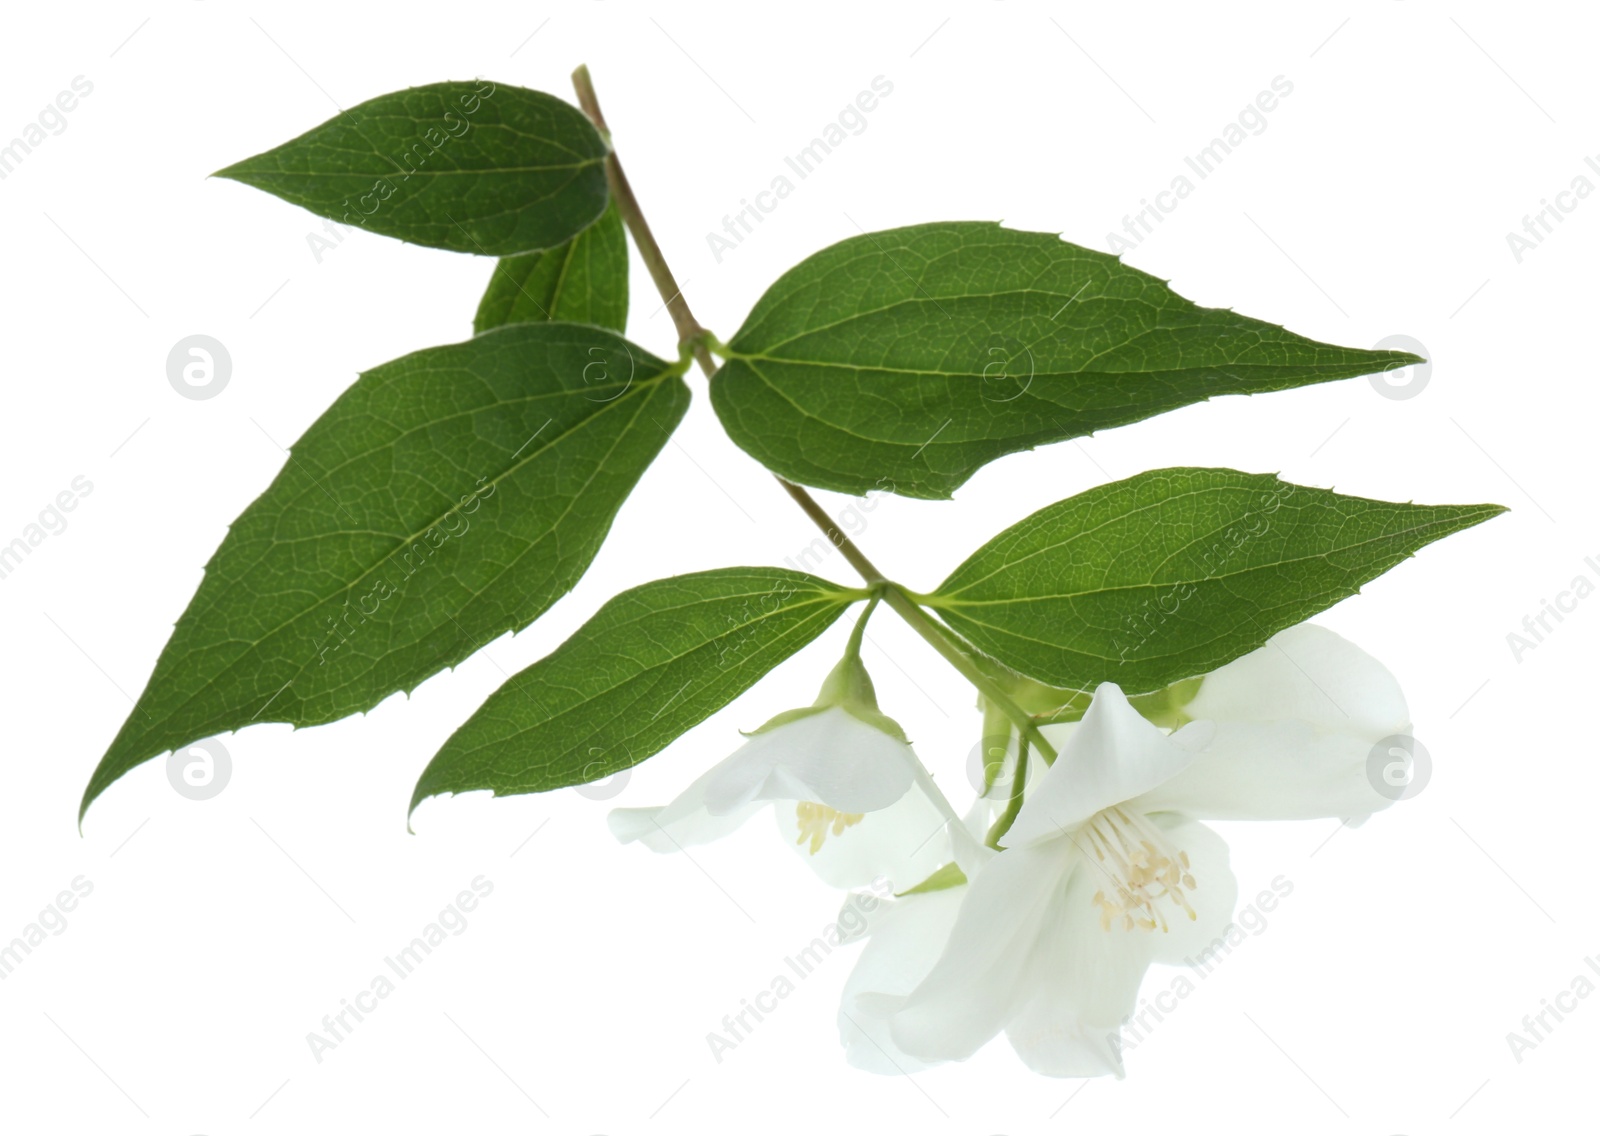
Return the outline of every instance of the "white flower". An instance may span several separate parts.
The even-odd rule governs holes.
[[[1182,710],[1189,719],[1213,721],[1217,737],[1194,765],[1150,795],[1148,803],[1215,819],[1269,819],[1362,818],[1393,803],[1393,797],[1377,792],[1369,776],[1368,761],[1375,743],[1393,736],[1410,736],[1412,726],[1406,700],[1395,677],[1376,659],[1329,629],[1303,623],[1275,635],[1266,645],[1206,676],[1196,696]]]
[[[780,833],[829,885],[844,888],[861,887],[883,876],[900,889],[911,887],[952,859],[952,828],[961,826],[896,724],[879,712],[859,660],[847,657],[830,677],[816,706],[779,715],[664,807],[613,810],[608,819],[613,834],[623,842],[637,841],[658,852],[671,852],[727,836],[764,807],[774,806]]]
[[[1221,935],[1231,919],[1237,891],[1225,843],[1196,818],[1291,819],[1371,813],[1391,802],[1367,782],[1366,759],[1376,740],[1410,731],[1405,702],[1393,677],[1371,657],[1325,629],[1303,625],[1276,635],[1265,647],[1206,677],[1184,715],[1208,717],[1169,734],[1142,718],[1113,683],[1100,686],[1082,723],[1044,731],[1061,746],[1058,758],[1029,795],[997,854],[964,886],[899,899],[876,913],[869,942],[846,988],[839,1022],[849,1059],[860,1066],[890,1073],[968,1057],[1002,1030],[1030,1068],[1054,1076],[1122,1075],[1118,1030],[1135,1006],[1140,981],[1151,962],[1178,963]]]

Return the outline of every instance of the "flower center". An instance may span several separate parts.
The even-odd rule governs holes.
[[[802,801],[797,804],[796,809],[799,836],[796,843],[803,846],[809,842],[810,853],[815,856],[820,850],[828,834],[841,835],[847,828],[859,823],[864,819],[864,813],[846,814],[819,803]]]
[[[1095,815],[1081,829],[1098,862],[1099,869],[1111,879],[1111,896],[1105,890],[1097,891],[1092,901],[1100,910],[1101,927],[1108,932],[1116,921],[1126,930],[1169,931],[1161,900],[1168,899],[1192,921],[1198,917],[1186,894],[1197,887],[1187,854],[1172,845],[1160,828],[1143,815],[1114,806]]]

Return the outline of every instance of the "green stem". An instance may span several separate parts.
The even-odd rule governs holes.
[[[872,588],[879,589],[885,602],[977,688],[984,697],[1000,708],[1051,762],[1056,753],[1038,731],[1030,715],[978,668],[965,651],[949,640],[910,596],[887,578],[838,526],[805,488],[774,474],[780,485],[820,529]],[[709,380],[718,370],[707,345],[715,339],[695,318],[646,219],[613,147],[605,163],[608,185],[626,226],[674,322],[682,344],[689,348]],[[609,141],[610,134],[586,66],[580,66],[571,77],[580,105],[597,128]]]
[[[872,595],[857,621],[847,643],[844,657],[848,659],[859,659],[861,646],[867,624],[881,598],[881,592]]]
[[[1007,833],[1017,817],[1023,802],[1028,766],[1028,739],[1020,738],[1018,748],[1018,753],[1014,769],[1011,793],[1006,809],[991,828],[986,839],[987,846],[1000,850],[1000,839]]]
[[[838,527],[834,521],[805,488],[774,474],[779,484],[821,530],[868,584],[877,587],[886,587],[890,582],[873,563]]]
[[[1003,768],[1013,730],[1009,717],[1002,709],[985,699],[982,703],[982,732],[980,744],[983,762],[983,794],[988,795]]]
[[[641,209],[614,147],[605,163],[607,182],[625,223],[674,322],[682,344],[690,349],[708,379],[718,370],[707,344],[722,345],[694,316]],[[886,578],[838,527],[804,488],[775,475],[776,479],[870,585],[885,584]],[[587,66],[579,66],[571,78],[581,107],[608,141],[610,136]]]
[[[715,372],[716,366],[705,344],[706,331],[692,314],[660,247],[647,223],[620,161],[613,148],[606,161],[605,171],[610,191],[676,327],[681,341],[692,346],[696,358],[708,378]],[[571,76],[580,105],[599,131],[609,141],[610,133],[599,105],[587,67],[581,65]]]

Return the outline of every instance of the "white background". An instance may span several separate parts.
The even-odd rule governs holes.
[[[0,939],[10,940],[80,874],[94,891],[0,987],[0,1105],[7,1130],[173,1133],[815,1131],[1045,1132],[1200,1123],[1217,1130],[1386,1133],[1495,1132],[1577,1121],[1590,1109],[1600,998],[1590,998],[1519,1064],[1505,1038],[1600,953],[1595,901],[1593,713],[1600,598],[1589,598],[1518,662],[1505,638],[1600,557],[1594,510],[1594,256],[1600,199],[1589,198],[1518,264],[1505,239],[1600,152],[1588,14],[1578,5],[927,6],[331,5],[21,5],[7,12],[0,140],[18,132],[80,74],[95,89],[0,185],[6,356],[0,543],[9,542],[80,474],[94,491],[0,587],[5,790],[0,802]],[[672,572],[792,558],[816,535],[776,486],[722,435],[695,376],[696,402],[580,586],[533,627],[365,716],[299,733],[271,724],[225,738],[233,779],[209,802],[184,799],[155,760],[111,788],[76,830],[77,799],[232,518],[270,481],[288,446],[365,367],[465,335],[491,263],[357,233],[316,261],[306,241],[320,221],[261,192],[205,176],[379,93],[440,79],[482,76],[563,94],[587,61],[636,188],[700,320],[725,338],[782,269],[856,231],[930,220],[992,218],[1097,247],[1280,74],[1294,93],[1126,259],[1193,297],[1354,347],[1409,334],[1435,359],[1430,383],[1412,399],[1383,398],[1365,378],[1206,406],[991,464],[947,504],[879,499],[859,542],[894,576],[927,589],[988,535],[1050,501],[1150,467],[1221,464],[1394,501],[1506,503],[1512,513],[1428,549],[1323,617],[1399,675],[1435,770],[1423,793],[1353,832],[1332,823],[1224,826],[1245,896],[1284,874],[1294,894],[1135,1051],[1126,1081],[1058,1082],[1028,1074],[1004,1044],[910,1082],[853,1071],[838,1048],[833,1015],[851,959],[836,953],[719,1065],[704,1038],[833,918],[839,904],[761,822],[688,860],[612,843],[605,809],[662,802],[773,712],[810,699],[848,631],[846,622],[642,768],[612,802],[555,795],[430,801],[405,831],[413,781],[442,740],[509,674],[544,655],[617,589]],[[978,726],[969,691],[917,640],[883,617],[867,653],[883,697],[959,807]],[[452,938],[319,1065],[305,1038],[480,873],[495,890]],[[705,238],[880,74],[895,91],[740,247],[716,263]],[[235,371],[218,398],[189,401],[167,384],[167,351],[194,332],[223,341]],[[636,263],[631,337],[669,355],[673,331]],[[837,555],[820,570],[848,583]]]

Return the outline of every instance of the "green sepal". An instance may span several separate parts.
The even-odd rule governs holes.
[[[895,893],[896,898],[910,895],[931,893],[966,884],[968,879],[958,864],[952,862],[941,867],[920,883],[902,892]]]

